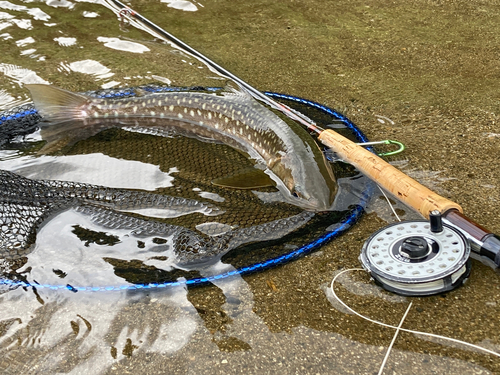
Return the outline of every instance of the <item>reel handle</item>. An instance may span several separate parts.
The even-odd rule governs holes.
[[[452,210],[463,211],[460,205],[437,194],[419,183],[371,152],[357,145],[353,142],[330,129],[323,131],[319,136],[319,140],[324,144],[329,147],[343,160],[348,162],[385,189],[392,193],[395,197],[416,210],[428,220],[430,211],[437,210],[442,213]]]
[[[439,211],[448,222],[462,231],[470,241],[472,250],[481,256],[487,258],[495,263],[496,267],[500,267],[500,237],[463,215],[463,211],[460,205],[437,194],[419,183],[371,152],[358,145],[332,130],[323,130],[318,139],[324,144],[329,147],[343,160],[350,163],[363,173],[392,194],[398,199],[419,212],[423,216],[428,219],[431,212],[435,210]]]

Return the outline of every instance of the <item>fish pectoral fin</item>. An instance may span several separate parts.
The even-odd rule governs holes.
[[[252,167],[241,170],[233,174],[220,178],[213,180],[212,184],[218,186],[239,189],[253,189],[272,186],[276,185],[274,181],[266,174],[262,170]]]

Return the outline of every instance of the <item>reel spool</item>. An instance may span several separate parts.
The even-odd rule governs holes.
[[[470,272],[471,267],[469,257],[471,249],[469,243],[462,233],[450,226],[442,223],[440,214],[432,212],[430,216],[431,221],[411,221],[394,223],[374,233],[364,244],[360,257],[363,266],[371,275],[377,283],[387,290],[399,294],[409,296],[423,296],[441,293],[452,290],[464,283]]]

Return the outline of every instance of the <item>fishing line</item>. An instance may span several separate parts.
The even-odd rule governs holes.
[[[155,289],[180,286],[193,286],[204,285],[216,280],[237,276],[242,276],[279,266],[304,256],[344,233],[359,220],[374,192],[374,184],[367,184],[367,188],[358,195],[358,202],[349,207],[345,215],[332,231],[328,232],[311,242],[283,255],[217,275],[159,283],[115,285],[111,286],[92,286],[56,285],[5,279],[0,279],[0,285],[40,288],[54,290],[66,289],[73,292],[84,291],[109,291]],[[333,117],[342,122],[346,129],[350,131],[358,142],[368,142],[367,138],[359,128],[346,117],[330,108],[318,103],[294,96],[270,92],[264,92],[267,96],[289,100],[317,109]],[[0,126],[9,125],[9,121],[21,122],[24,117],[37,116],[32,122],[39,122],[41,118],[34,107],[29,105],[23,105],[18,113],[13,109],[6,113],[0,114]],[[124,88],[117,90],[104,90],[93,92],[93,96],[107,98],[116,98],[136,95],[133,88]],[[189,90],[187,88],[179,88],[164,86],[145,86],[140,89],[153,92]],[[208,88],[209,92],[219,90],[221,88]]]
[[[379,370],[378,375],[382,374],[386,364],[388,358],[392,350],[392,348],[395,342],[403,324],[412,306],[413,302],[410,302],[410,303],[399,324],[388,348],[385,356],[382,362],[381,366]]]
[[[393,205],[390,201],[388,197],[382,188],[378,185],[377,186],[385,198],[390,208],[395,216],[397,220],[401,222],[401,220],[397,213],[396,212]]]
[[[361,268],[350,268],[342,271],[336,275],[332,280],[330,286],[330,290],[332,293],[334,298],[345,308],[350,312],[359,317],[374,324],[393,329],[410,333],[446,340],[485,352],[500,358],[500,353],[487,349],[483,347],[460,340],[440,335],[424,332],[414,330],[406,329],[391,325],[372,319],[361,314],[354,310],[341,300],[337,295],[334,290],[333,286],[336,281],[342,274],[353,271],[362,271],[367,272]]]

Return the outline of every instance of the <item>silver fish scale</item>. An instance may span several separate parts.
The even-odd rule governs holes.
[[[275,134],[269,126],[270,123],[280,119],[256,102],[237,93],[226,93],[222,96],[211,94],[191,92],[179,93],[164,93],[150,94],[136,98],[118,99],[93,99],[86,111],[95,118],[136,118],[147,117],[168,118],[195,123],[197,126],[202,125],[241,139],[245,139],[252,147],[258,149],[260,154],[266,158],[275,155],[278,151],[287,152],[290,146],[285,143],[279,135]]]

